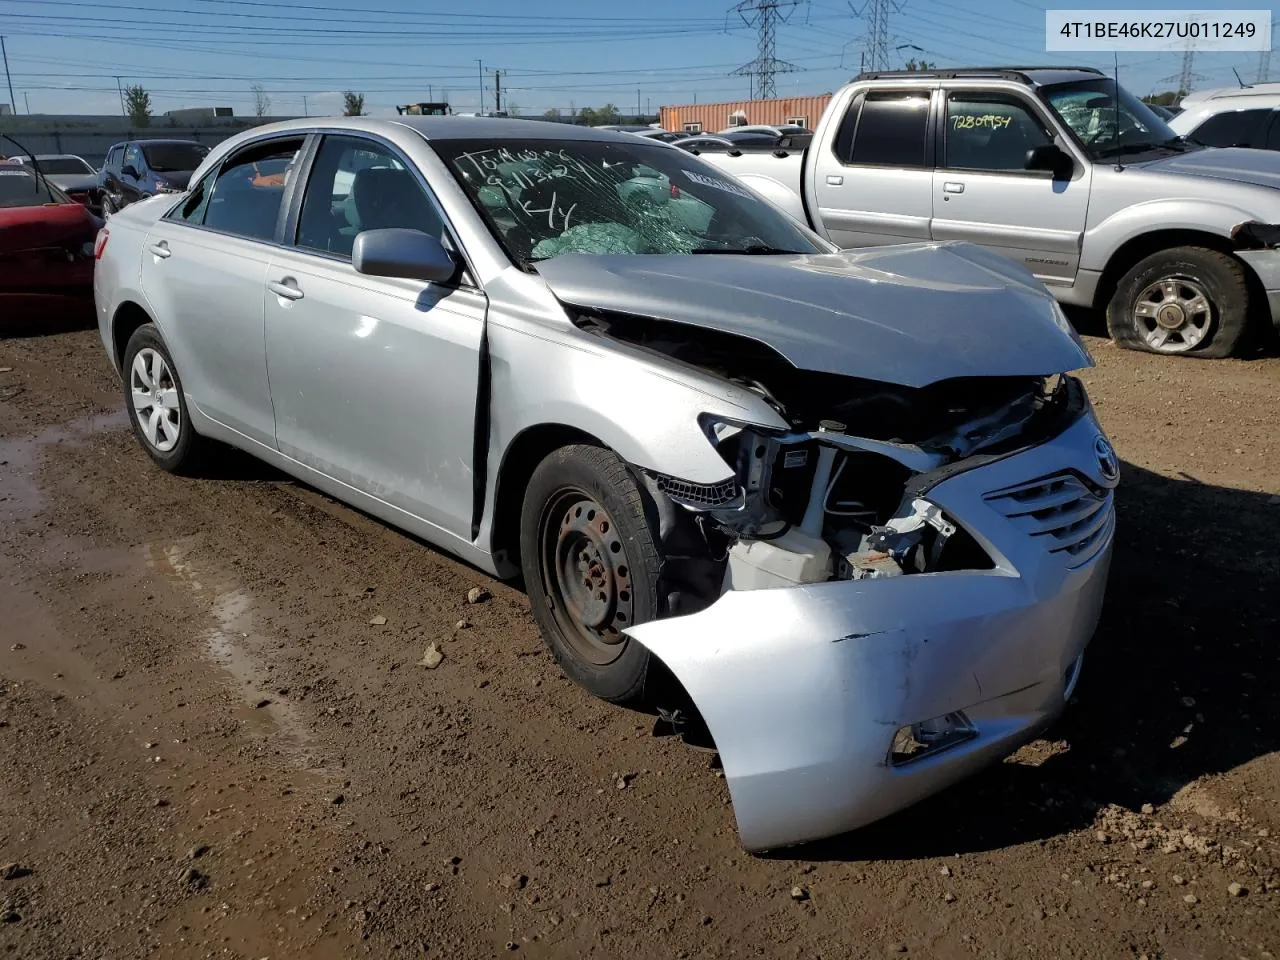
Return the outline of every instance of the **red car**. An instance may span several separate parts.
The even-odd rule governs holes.
[[[24,164],[0,163],[0,318],[15,319],[65,318],[83,315],[87,320],[93,316],[94,241],[104,222]]]

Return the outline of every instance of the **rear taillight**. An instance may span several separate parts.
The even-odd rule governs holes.
[[[109,237],[109,231],[106,227],[98,231],[93,252],[95,260],[99,260],[103,257]]]

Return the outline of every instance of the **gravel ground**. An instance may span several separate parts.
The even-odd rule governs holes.
[[[1099,365],[1084,376],[1125,464],[1111,593],[1076,697],[1059,725],[1000,765],[899,816],[848,836],[763,858],[739,848],[726,787],[710,752],[655,732],[653,717],[597,703],[562,678],[541,644],[523,594],[235,453],[206,480],[177,479],[152,468],[124,426],[119,391],[93,331],[70,331],[0,340],[0,953],[20,958],[343,958],[356,956],[717,957],[1271,958],[1280,951],[1280,628],[1280,430],[1280,359],[1194,363],[1128,354],[1090,338]],[[432,642],[445,657],[435,670],[418,664]],[[470,605],[476,585],[493,595]]]

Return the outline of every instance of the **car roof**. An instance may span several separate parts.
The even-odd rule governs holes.
[[[979,79],[1006,80],[1034,86],[1041,86],[1078,81],[1105,79],[1106,75],[1095,68],[1080,66],[991,66],[985,67],[950,68],[921,71],[900,70],[863,72],[856,77],[857,81],[888,79],[900,80]]]
[[[1241,100],[1255,103],[1260,99],[1280,101],[1280,83],[1273,82],[1255,84],[1242,87],[1229,87],[1208,89],[1187,94],[1181,100],[1181,106],[1205,104],[1216,101]]]
[[[285,134],[329,129],[384,134],[396,129],[411,128],[428,140],[492,140],[607,141],[634,144],[637,139],[633,134],[557,122],[504,118],[449,116],[403,116],[390,117],[323,117],[297,118],[254,127],[238,135],[237,142],[246,142],[250,136]]]

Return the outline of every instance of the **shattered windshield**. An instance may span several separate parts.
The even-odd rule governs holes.
[[[636,142],[592,141],[509,140],[500,145],[480,140],[436,141],[432,143],[512,259],[522,265],[569,253],[607,254],[782,253],[828,252],[821,242],[789,217],[758,199],[734,180],[687,153],[635,138]]]
[[[1170,149],[1179,151],[1191,148],[1150,108],[1123,88],[1119,88],[1118,103],[1115,94],[1117,87],[1113,80],[1101,78],[1095,80],[1048,86],[1041,91],[1044,100],[1079,140],[1095,161],[1151,151]]]

